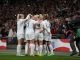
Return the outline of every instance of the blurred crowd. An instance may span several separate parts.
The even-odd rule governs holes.
[[[16,38],[16,18],[17,14],[21,14],[20,13],[25,15],[25,18],[28,13],[35,14],[47,14],[49,15],[49,19],[51,23],[51,32],[53,35],[52,39],[53,38],[68,38],[66,34],[69,34],[71,37],[71,31],[69,27],[69,22],[73,19],[74,19],[76,15],[75,14],[76,12],[80,10],[80,1],[78,0],[21,0],[17,1],[19,0],[15,0],[11,2],[9,1],[11,0],[5,0],[8,1],[2,4],[0,4],[0,38],[1,36],[4,37],[10,37],[10,32],[14,32],[12,33],[15,34],[14,38],[15,36]]]

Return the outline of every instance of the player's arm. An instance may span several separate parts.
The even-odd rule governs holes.
[[[47,31],[48,31],[47,28],[48,27],[44,24],[46,23],[43,23],[43,29]]]
[[[24,15],[22,14],[17,14],[17,20],[22,19],[24,19]]]
[[[28,20],[30,19],[32,15],[30,14],[28,14],[25,19]]]
[[[31,14],[28,14],[24,20],[22,21],[25,22],[31,19]]]
[[[48,33],[51,34],[51,28],[50,30],[51,25],[49,23],[49,29],[47,29]]]
[[[17,21],[19,18],[19,14],[17,14]]]
[[[29,20],[30,20],[31,16],[30,18],[30,14],[28,14],[24,20],[23,18],[23,22],[25,22]]]
[[[41,30],[40,28],[40,32],[43,32],[44,28],[43,29],[44,25],[42,24],[40,24]]]
[[[47,28],[46,24],[43,24],[43,26],[44,30],[45,30],[50,34],[51,34],[50,29]]]

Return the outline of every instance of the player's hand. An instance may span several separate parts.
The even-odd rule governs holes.
[[[30,18],[31,14],[28,14],[26,17],[26,18],[28,21],[31,17]]]
[[[26,15],[29,16],[33,16],[30,14]]]

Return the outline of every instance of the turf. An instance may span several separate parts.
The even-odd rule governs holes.
[[[33,57],[27,56],[23,57],[19,57],[12,55],[6,55],[4,56],[0,56],[0,60],[80,60],[80,58],[78,57],[71,57],[59,56],[54,56],[46,57],[48,56],[38,57],[37,56]]]
[[[44,56],[38,57],[40,56],[36,56],[32,57],[34,56],[30,57],[32,56],[27,56],[19,57],[15,55],[13,55],[1,54],[0,56],[0,60],[80,60],[80,57],[76,57],[64,56],[60,56],[56,55],[52,56]]]
[[[16,53],[16,51],[14,50],[10,50],[6,51],[0,51],[0,60],[80,60],[80,57],[78,56],[68,56],[70,55],[65,53],[59,52],[61,53],[55,53],[55,55],[53,56],[40,56],[42,57],[38,56],[31,56],[33,57],[29,56],[25,56],[21,57],[15,55]]]

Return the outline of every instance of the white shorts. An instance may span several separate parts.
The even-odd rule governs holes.
[[[19,40],[24,39],[24,34],[17,34],[17,39]]]
[[[43,33],[35,33],[35,40],[38,40],[43,41]]]
[[[44,40],[47,41],[51,41],[51,35],[45,34],[44,36]]]
[[[34,33],[30,33],[32,34],[29,33],[27,34],[25,34],[25,40],[34,40],[35,36],[34,37]]]

